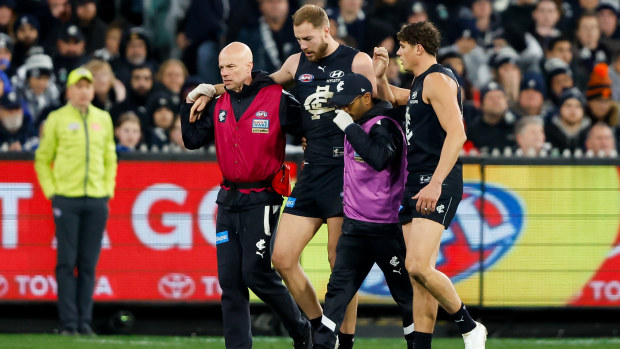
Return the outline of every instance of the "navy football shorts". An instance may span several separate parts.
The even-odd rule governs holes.
[[[332,166],[334,165],[321,165],[305,164],[290,196],[285,204],[284,213],[300,216],[326,219],[343,215],[343,187],[344,165]]]
[[[423,215],[415,210],[418,199],[411,199],[427,184],[423,176],[430,178],[429,175],[420,174],[421,180],[412,186],[409,186],[410,183],[406,186],[402,202],[402,207],[399,213],[399,222],[404,225],[411,222],[415,218],[425,218],[440,223],[447,229],[455,216],[458,205],[462,199],[463,191],[463,186],[462,177],[458,177],[449,175],[444,181],[441,194],[436,205],[436,210],[429,214]]]

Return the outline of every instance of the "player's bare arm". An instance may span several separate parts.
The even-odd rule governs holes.
[[[290,55],[279,70],[271,74],[270,77],[273,81],[281,86],[286,89],[291,87],[295,82],[294,77],[299,64],[300,58],[301,53]]]
[[[408,101],[410,92],[409,90],[390,85],[386,74],[389,63],[389,55],[387,49],[383,47],[376,47],[374,50],[372,61],[373,70],[376,77],[377,91],[377,96],[381,99],[383,99],[389,102],[395,107],[401,105],[406,105]]]
[[[416,210],[421,213],[426,212],[423,208],[428,208],[428,213],[433,212],[440,195],[443,182],[454,166],[457,160],[463,145],[466,139],[462,117],[456,96],[458,87],[456,83],[445,74],[437,73],[432,73],[427,76],[424,81],[423,97],[424,102],[432,106],[437,116],[442,127],[446,132],[446,138],[441,151],[440,160],[429,184],[427,185],[413,197],[417,200]]]
[[[357,73],[366,77],[371,83],[373,87],[372,95],[377,95],[377,86],[376,79],[373,67],[373,62],[369,55],[363,52],[358,52],[354,58],[352,64],[351,68],[352,72]]]

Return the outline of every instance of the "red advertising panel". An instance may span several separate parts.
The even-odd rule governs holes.
[[[221,293],[217,280],[215,244],[215,201],[222,175],[216,162],[183,162],[123,161],[119,163],[115,197],[110,202],[110,216],[104,236],[102,251],[97,269],[95,300],[102,301],[218,301]],[[0,168],[3,178],[0,182],[0,199],[2,206],[2,228],[0,238],[0,300],[56,300],[56,284],[54,274],[56,252],[51,205],[40,190],[31,161],[1,161]],[[296,171],[295,165],[291,163],[294,176]]]

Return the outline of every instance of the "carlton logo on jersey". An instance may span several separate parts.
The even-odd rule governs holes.
[[[252,133],[268,133],[269,131],[269,120],[255,119],[253,119],[252,124]]]
[[[324,86],[317,86],[315,93],[312,94],[307,97],[304,102],[304,106],[305,110],[312,114],[311,120],[316,120],[320,119],[320,114],[335,110],[335,108],[331,107],[327,107],[327,103],[329,99],[333,97],[334,93],[330,92],[330,88],[329,84]]]
[[[313,81],[314,77],[312,74],[303,74],[299,76],[298,80],[305,83]]]
[[[259,118],[266,118],[268,117],[268,113],[265,111],[259,111],[255,113],[255,116]]]
[[[465,280],[474,274],[480,271],[481,267],[485,270],[490,269],[506,256],[508,251],[514,248],[517,241],[523,231],[524,225],[525,206],[522,199],[514,192],[500,186],[486,183],[485,188],[483,216],[478,213],[483,206],[479,182],[465,182],[463,198],[458,207],[456,215],[449,228],[443,234],[436,266],[455,283]],[[381,296],[391,296],[382,272],[375,264],[360,289],[364,293]],[[480,260],[480,249],[482,243],[482,260]],[[480,232],[481,226],[483,230],[482,239]]]

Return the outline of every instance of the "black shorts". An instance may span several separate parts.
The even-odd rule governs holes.
[[[421,184],[422,180],[413,186],[406,186],[404,193],[401,209],[399,213],[399,222],[404,225],[411,222],[415,218],[425,218],[442,224],[447,230],[456,213],[458,205],[462,199],[463,187],[462,177],[452,176],[448,176],[444,181],[441,194],[436,205],[436,210],[429,214],[423,215],[416,210],[417,199],[411,199],[427,184]]]
[[[285,204],[284,213],[306,217],[321,218],[325,220],[329,218],[343,215],[343,187],[344,165],[340,166],[325,165],[317,165],[305,164],[296,184],[290,196]]]

